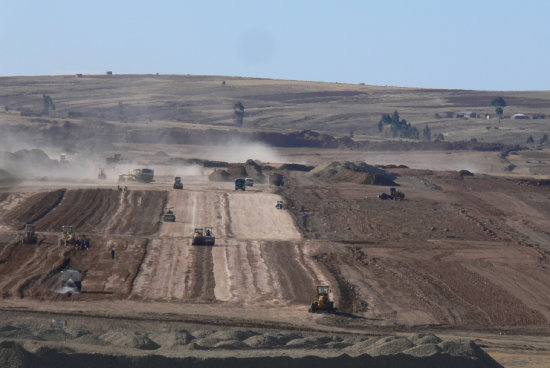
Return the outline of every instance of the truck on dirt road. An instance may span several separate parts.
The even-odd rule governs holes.
[[[183,184],[181,178],[182,177],[175,177],[174,180],[173,188],[176,189],[183,189]]]
[[[240,190],[245,191],[246,189],[246,180],[243,178],[239,178],[235,179],[235,190]]]

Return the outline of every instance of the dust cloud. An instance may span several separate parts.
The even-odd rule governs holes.
[[[244,162],[250,159],[257,160],[263,162],[268,162],[275,163],[284,162],[284,160],[272,147],[258,142],[230,141],[226,145],[214,147],[210,147],[205,150],[202,158],[210,160],[229,162],[235,163],[238,162]]]

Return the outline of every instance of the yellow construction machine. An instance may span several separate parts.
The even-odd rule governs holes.
[[[20,237],[21,243],[29,244],[33,244],[37,243],[37,237],[35,233],[35,229],[33,224],[26,224],[23,232]]]
[[[316,293],[314,301],[311,304],[309,311],[310,313],[314,313],[325,312],[330,313],[335,312],[334,303],[331,297],[331,291],[330,286],[322,285],[320,286],[316,286]]]
[[[62,226],[62,233],[58,243],[60,244],[58,245],[76,245],[77,241],[77,239],[76,235],[73,231],[73,227],[71,226]]]

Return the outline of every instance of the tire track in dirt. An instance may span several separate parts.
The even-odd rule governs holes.
[[[26,198],[22,203],[18,204],[17,207],[8,212],[5,217],[6,217],[11,225],[18,229],[22,228],[27,223],[35,223],[44,217],[58,206],[64,198],[67,189],[60,189],[60,190],[38,193]]]

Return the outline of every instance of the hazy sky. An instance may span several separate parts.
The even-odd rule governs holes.
[[[117,74],[138,73],[224,75],[383,85],[447,88],[505,90],[550,90],[550,0],[481,0],[351,1],[295,0],[217,1],[199,0],[189,1],[15,0],[0,0],[0,29],[2,33],[0,52],[0,75],[38,75],[113,72]]]

